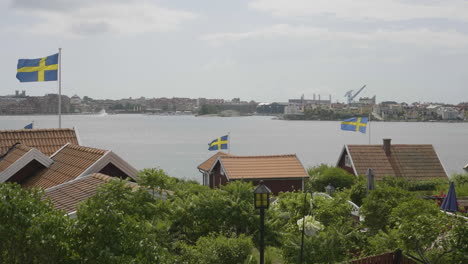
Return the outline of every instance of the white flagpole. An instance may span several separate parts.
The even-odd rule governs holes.
[[[231,146],[231,142],[230,144],[231,139],[230,132],[228,132],[228,154],[230,154]]]
[[[58,75],[59,96],[58,101],[58,106],[59,124],[59,128],[61,128],[61,78],[62,80],[61,75],[61,48],[59,48],[59,53],[58,57],[59,63],[58,68],[59,66]]]
[[[370,128],[371,124],[371,114],[369,113],[368,121],[369,133],[369,146],[371,143],[371,126]]]

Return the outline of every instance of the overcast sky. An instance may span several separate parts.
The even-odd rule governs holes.
[[[310,99],[314,93],[327,98],[330,93],[334,100],[345,101],[344,92],[368,84],[361,96],[377,96],[377,101],[394,100],[402,102],[429,101],[456,103],[468,100],[468,1],[460,0],[157,0],[0,0],[0,79],[0,95],[12,94],[16,90],[26,90],[31,96],[57,92],[57,82],[35,83],[20,83],[15,79],[17,59],[22,58],[38,58],[53,54],[62,46],[63,94],[115,99],[130,97],[196,97],[254,100],[261,102],[285,101],[289,98],[298,98],[303,94]]]

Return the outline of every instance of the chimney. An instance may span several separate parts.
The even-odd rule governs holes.
[[[391,139],[383,139],[383,148],[385,152],[385,153],[388,157],[391,153]]]

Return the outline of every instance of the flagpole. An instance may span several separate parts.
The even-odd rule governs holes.
[[[59,68],[58,75],[59,73],[58,80],[59,95],[58,102],[58,106],[59,124],[59,128],[61,128],[61,78],[62,80],[61,75],[61,48],[59,48],[59,61],[58,66]]]
[[[230,142],[231,140],[230,132],[228,132],[228,154],[230,154],[231,146]]]
[[[369,131],[369,146],[371,143],[371,114],[369,113],[368,121]]]

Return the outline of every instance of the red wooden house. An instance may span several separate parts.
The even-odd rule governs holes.
[[[309,177],[304,167],[295,154],[289,155],[250,156],[236,156],[219,152],[197,167],[203,174],[203,184],[212,188],[216,188],[226,184],[230,181],[240,180],[252,182],[255,186],[262,180],[267,187],[275,194],[288,191],[303,190],[304,186],[304,180]]]

